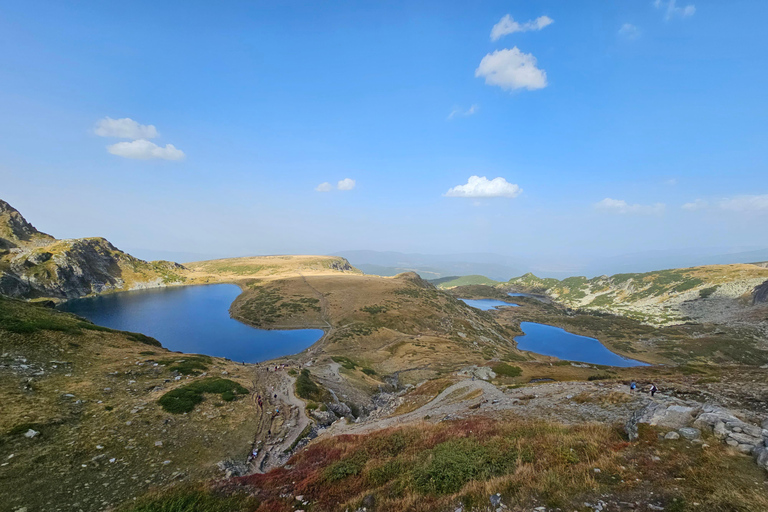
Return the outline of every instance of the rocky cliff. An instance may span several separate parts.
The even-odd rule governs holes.
[[[92,238],[60,240],[39,231],[33,226],[15,209],[7,203],[0,200],[0,294],[20,298],[48,298],[69,299],[106,291],[153,287],[186,281],[184,266],[165,261],[146,262],[119,250],[104,238]]]
[[[752,295],[752,300],[754,304],[768,303],[768,279],[760,285],[754,288]]]

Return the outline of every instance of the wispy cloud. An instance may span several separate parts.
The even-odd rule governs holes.
[[[445,196],[450,197],[477,198],[487,198],[500,197],[515,198],[523,191],[518,185],[507,182],[505,178],[499,177],[489,180],[485,177],[471,176],[466,184],[462,185],[458,185],[448,190]]]
[[[479,109],[479,105],[473,103],[468,109],[464,110],[463,108],[455,107],[450,113],[446,119],[451,120],[457,117],[468,117],[474,115]]]
[[[116,138],[131,139],[131,142],[121,142],[107,146],[107,151],[111,154],[126,158],[143,160],[160,159],[180,161],[186,157],[185,153],[171,144],[160,146],[148,140],[158,137],[159,133],[154,125],[143,125],[130,118],[113,119],[108,116],[97,122],[94,132],[97,136]]]
[[[674,18],[686,18],[694,15],[696,11],[695,5],[691,4],[678,7],[675,0],[655,0],[654,3],[655,8],[664,10],[664,17],[665,21],[669,21]]]
[[[768,212],[768,194],[762,195],[743,195],[721,200],[719,204],[721,209],[740,212]]]
[[[506,90],[526,89],[531,90],[541,89],[547,86],[546,72],[538,68],[536,58],[531,54],[526,54],[515,47],[511,49],[498,50],[484,57],[475,72],[475,76],[484,78],[486,84],[500,87]]]
[[[491,40],[495,41],[506,35],[518,32],[536,31],[541,30],[555,21],[547,16],[541,16],[533,20],[522,23],[517,22],[507,13],[499,22],[493,26],[490,36]]]
[[[708,201],[701,199],[697,199],[693,201],[683,204],[681,208],[688,211],[695,211],[704,209],[708,207],[709,205]]]
[[[120,142],[107,147],[108,152],[114,155],[132,159],[138,159],[142,160],[157,159],[173,160],[178,161],[186,158],[184,152],[176,148],[171,144],[161,147],[150,141],[141,139],[128,142]]]
[[[139,139],[151,139],[157,137],[158,133],[154,125],[143,125],[129,118],[114,119],[106,117],[97,123],[94,133],[99,136],[104,137],[122,138],[134,140]]]
[[[663,213],[666,207],[663,203],[657,203],[649,205],[637,204],[630,204],[623,200],[619,200],[610,198],[606,198],[593,205],[596,209],[608,212],[625,215],[626,214],[653,215],[658,215]]]
[[[618,31],[619,35],[627,39],[633,40],[639,37],[641,32],[640,32],[639,28],[634,25],[630,23],[624,23]]]
[[[328,182],[323,182],[316,187],[315,190],[319,192],[329,192],[332,190],[333,186]]]

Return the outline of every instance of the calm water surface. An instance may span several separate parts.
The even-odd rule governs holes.
[[[494,309],[498,307],[519,307],[519,304],[510,303],[494,299],[464,299],[460,299],[461,300],[470,306],[475,308],[480,309],[485,311]]]
[[[187,286],[126,292],[69,301],[60,306],[61,310],[71,312],[86,318],[97,324],[115,329],[138,332],[154,337],[168,350],[203,354],[252,363],[297,353],[306,349],[322,337],[323,331],[319,329],[279,330],[265,330],[253,328],[229,317],[229,308],[234,299],[241,293],[241,289],[232,283],[200,286]]]
[[[547,325],[530,322],[521,322],[521,328],[525,334],[515,338],[519,349],[550,356],[556,357],[563,360],[622,367],[643,366],[649,366],[645,363],[623,357],[610,351],[598,339],[572,334],[563,329]]]

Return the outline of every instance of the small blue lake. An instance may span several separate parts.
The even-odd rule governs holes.
[[[322,337],[323,331],[319,329],[277,330],[256,329],[231,318],[229,314],[229,306],[241,292],[238,286],[230,284],[217,284],[200,286],[186,286],[125,292],[68,301],[57,308],[86,318],[99,325],[115,329],[142,333],[154,337],[168,350],[209,355],[252,363],[298,353],[309,347]]]
[[[484,311],[491,310],[495,309],[499,307],[519,307],[519,304],[510,303],[494,299],[458,299],[470,306]]]
[[[572,334],[563,329],[547,325],[530,322],[521,322],[520,326],[525,335],[514,337],[519,349],[549,356],[553,356],[563,360],[620,367],[649,366],[649,364],[623,357],[610,351],[598,339]]]

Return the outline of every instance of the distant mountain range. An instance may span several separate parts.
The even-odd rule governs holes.
[[[768,248],[749,248],[745,250],[730,250],[726,248],[699,248],[687,250],[661,250],[590,259],[582,258],[573,258],[564,250],[563,261],[521,256],[508,256],[490,253],[427,254],[359,250],[341,251],[333,254],[348,259],[352,265],[369,274],[390,276],[407,271],[417,272],[425,279],[437,279],[454,276],[482,275],[494,280],[503,281],[531,272],[540,277],[561,279],[574,276],[584,276],[591,277],[632,272],[648,272],[656,270],[723,264],[750,263],[768,260]]]

